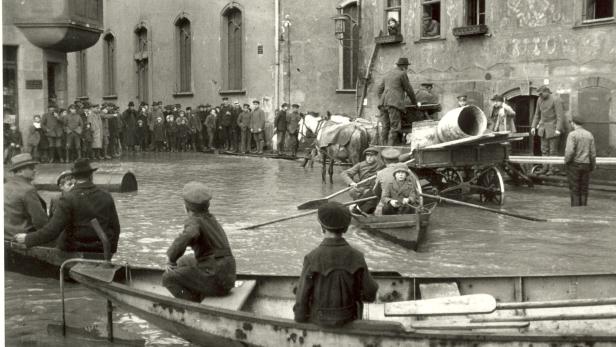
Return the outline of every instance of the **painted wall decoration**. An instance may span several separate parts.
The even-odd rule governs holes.
[[[506,0],[506,11],[505,18],[499,23],[504,27],[509,27],[513,25],[520,28],[528,28],[543,27],[547,25],[562,22],[564,18],[564,4],[561,0],[556,1],[552,0]]]

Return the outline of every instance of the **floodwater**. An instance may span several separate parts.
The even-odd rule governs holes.
[[[122,228],[119,246],[114,260],[137,265],[162,266],[166,263],[165,251],[175,236],[181,231],[185,214],[180,193],[183,185],[190,180],[202,181],[210,187],[212,196],[211,210],[226,230],[238,265],[238,273],[297,274],[301,271],[303,256],[321,241],[320,229],[314,215],[304,217],[252,230],[238,230],[242,227],[297,213],[296,206],[303,202],[330,194],[345,187],[337,176],[334,185],[321,185],[320,166],[305,170],[295,161],[189,153],[137,154],[121,162],[97,163],[101,171],[132,171],[138,179],[139,192],[114,194]],[[554,274],[613,272],[616,264],[616,193],[590,192],[589,207],[571,209],[567,189],[538,186],[534,188],[507,186],[505,211],[542,218],[560,218],[568,221],[544,223],[528,221],[463,207],[439,206],[432,216],[425,253],[415,253],[351,227],[346,236],[350,243],[365,253],[368,265],[373,270],[398,272],[410,275],[445,275],[449,276]],[[57,326],[61,323],[61,307],[58,280],[5,272],[6,345],[39,345],[43,346],[100,345],[105,343],[85,340],[84,331],[105,336],[106,307],[104,301],[75,284],[67,284],[67,320],[69,325],[81,331],[71,330],[68,338],[62,338]],[[159,330],[129,313],[116,308],[114,318],[123,331],[114,331],[127,343],[142,339],[149,345],[188,345],[185,341]],[[67,165],[44,165],[38,171],[59,172]],[[44,192],[43,196],[48,200],[53,193]],[[339,196],[340,201],[349,200],[348,195]]]

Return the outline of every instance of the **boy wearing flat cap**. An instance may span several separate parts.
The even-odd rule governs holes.
[[[348,228],[351,217],[347,208],[337,202],[329,202],[318,208],[318,219],[322,229],[324,239],[318,247],[305,256],[303,267],[296,294],[296,301],[293,309],[295,322],[310,322],[325,326],[334,327],[342,325],[362,317],[362,302],[370,302],[375,301],[378,285],[372,277],[362,253],[349,245],[342,235]]]
[[[374,196],[373,190],[371,188],[373,185],[372,180],[358,185],[359,182],[376,175],[379,170],[383,168],[383,164],[376,159],[380,151],[375,147],[370,147],[364,150],[365,160],[358,163],[352,167],[342,172],[341,176],[345,183],[351,187],[350,195],[353,200]],[[377,199],[358,204],[355,209],[360,210],[355,212],[372,213],[376,207]]]
[[[572,125],[574,130],[568,134],[564,157],[564,162],[566,166],[567,176],[570,190],[571,206],[587,206],[590,172],[596,168],[596,150],[594,137],[589,131],[583,128],[583,120],[580,116],[576,115],[572,117]]]
[[[184,223],[184,228],[180,235],[175,239],[167,251],[168,261],[167,269],[162,278],[162,283],[175,297],[195,302],[201,302],[206,296],[226,296],[234,286],[236,277],[236,264],[225,232],[214,216],[209,211],[209,205],[211,198],[204,184],[192,181],[184,186],[182,194],[186,211],[188,215]],[[193,250],[195,255],[183,255],[189,245]]]

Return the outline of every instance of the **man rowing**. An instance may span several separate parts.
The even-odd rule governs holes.
[[[350,195],[353,200],[374,196],[374,194],[371,188],[372,184],[372,179],[371,181],[358,184],[360,182],[368,178],[376,175],[377,171],[381,169],[382,165],[377,159],[379,152],[377,148],[373,147],[368,147],[363,153],[365,156],[365,160],[358,163],[352,167],[342,172],[341,175],[342,179],[351,187]],[[354,209],[356,213],[373,213],[374,210],[378,201],[376,199],[357,204]]]

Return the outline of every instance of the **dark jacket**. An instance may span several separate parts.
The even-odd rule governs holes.
[[[286,128],[288,133],[290,134],[294,134],[298,133],[299,129],[299,123],[301,120],[301,116],[299,112],[287,112],[286,120],[287,128]]]
[[[283,110],[279,110],[276,114],[274,121],[274,126],[277,130],[275,131],[286,132],[287,126],[287,111]]]
[[[554,133],[557,130],[563,133],[564,129],[564,118],[565,120],[563,105],[559,98],[551,94],[545,99],[538,97],[535,112],[532,122],[531,128],[537,128],[537,133],[539,137],[552,138],[558,136]]]
[[[220,116],[221,126],[226,127],[233,125],[234,118],[233,115],[233,110],[231,106],[222,106],[221,109]]]
[[[167,137],[165,125],[165,123],[160,123],[156,122],[154,125],[153,130],[153,136],[152,140],[155,142],[165,142]]]
[[[92,219],[96,218],[110,242],[111,252],[116,253],[120,232],[120,224],[113,198],[109,193],[100,189],[91,182],[78,182],[72,190],[63,194],[60,198],[50,221],[41,230],[27,234],[25,243],[28,248],[53,241],[64,231],[63,236],[56,245],[61,249],[67,251],[103,252],[103,245],[90,223]]]
[[[44,113],[41,121],[41,125],[45,131],[45,135],[48,137],[61,137],[63,134],[63,126],[62,121],[59,116],[57,117],[50,113]]]
[[[226,233],[213,215],[207,212],[203,212],[189,217],[185,220],[183,231],[173,242],[167,251],[169,262],[175,264],[189,246],[192,248],[197,265],[190,270],[186,269],[181,272],[190,278],[188,282],[210,281],[213,276],[219,287],[220,293],[206,293],[204,284],[202,295],[221,295],[228,292],[235,285],[236,273],[235,261],[232,254]],[[199,287],[195,283],[188,288]],[[178,267],[183,266],[178,263]]]
[[[395,68],[386,74],[378,88],[378,94],[380,99],[379,106],[391,106],[403,111],[405,110],[405,93],[410,97],[412,105],[416,105],[417,102],[415,94],[410,84],[406,71],[400,70],[399,68]]]
[[[31,232],[43,228],[48,220],[44,201],[40,198],[35,187],[26,179],[20,176],[8,177],[4,185],[4,235],[5,239],[10,239],[15,235],[19,233]]]
[[[252,133],[256,133],[264,131],[265,125],[266,116],[264,111],[260,108],[253,110],[251,114],[250,126],[251,130]]]
[[[294,308],[295,321],[302,322],[310,321],[325,326],[336,326],[341,325],[361,317],[361,301],[371,302],[375,300],[378,286],[370,274],[366,263],[363,254],[349,245],[345,239],[325,238],[319,246],[305,257],[301,276],[299,281]]]
[[[382,169],[382,165],[377,161],[375,159],[375,163],[369,164],[365,161],[360,162],[348,169],[344,170],[341,174],[342,179],[344,180],[347,185],[349,185],[354,182],[358,182],[372,176],[375,176],[380,169]],[[371,181],[364,184],[364,186],[372,186],[375,184]],[[357,180],[354,178],[357,177]]]
[[[237,122],[238,126],[242,129],[249,129],[250,127],[251,113],[251,111],[242,111],[238,117]]]

